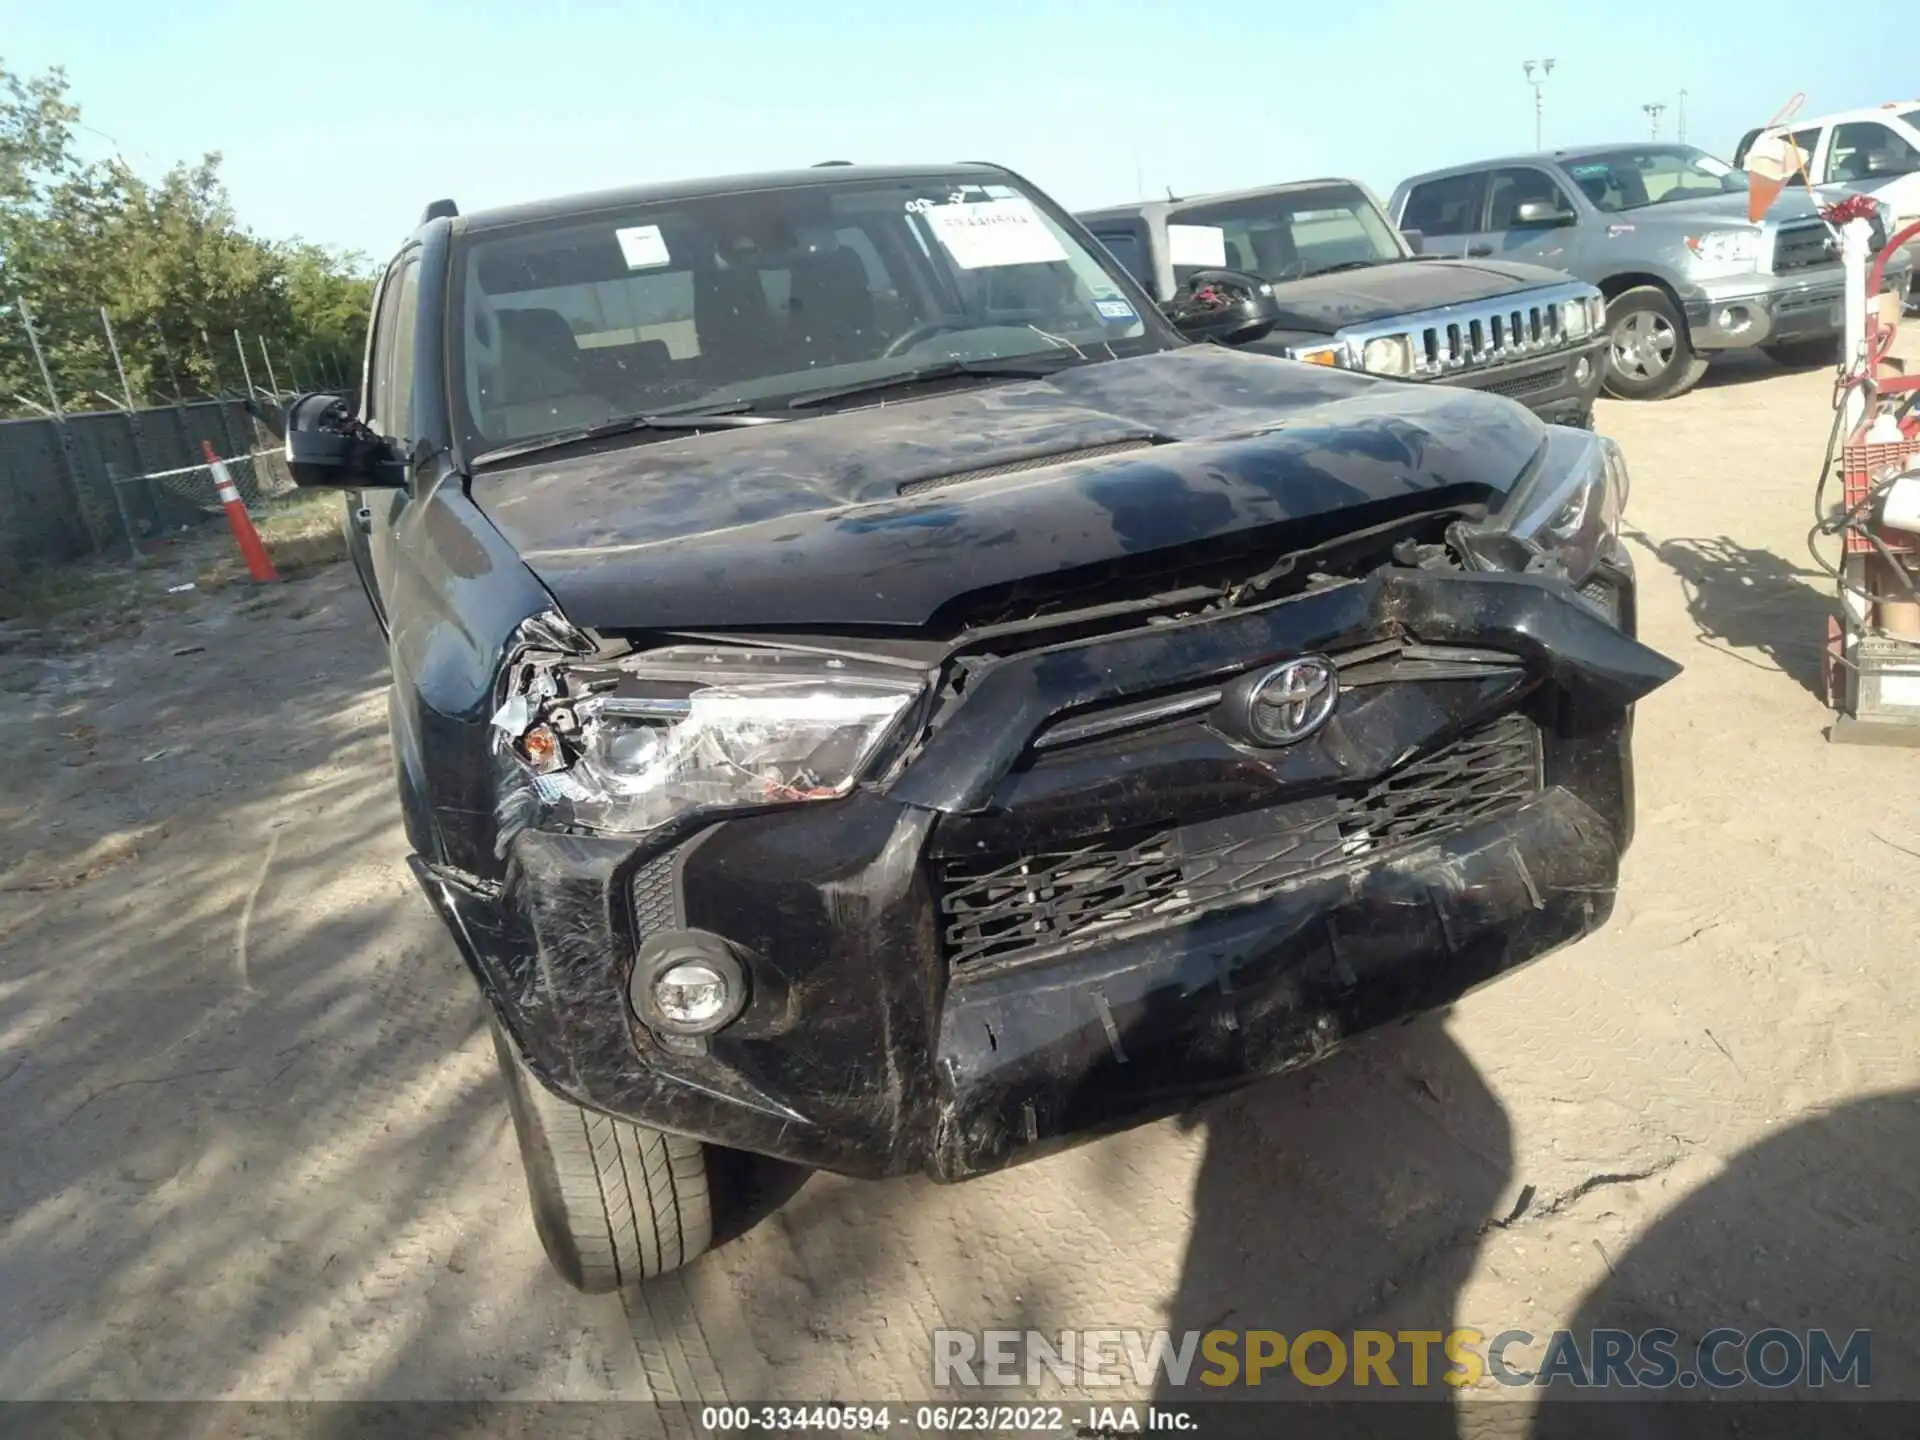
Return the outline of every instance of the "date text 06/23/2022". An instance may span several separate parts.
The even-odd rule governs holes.
[[[1198,1433],[1202,1423],[1191,1410],[1177,1405],[1143,1405],[956,1404],[797,1405],[704,1406],[699,1416],[702,1433],[717,1435],[736,1432],[785,1435],[815,1431],[830,1435],[875,1435],[898,1430],[906,1434],[1105,1437],[1145,1433]]]

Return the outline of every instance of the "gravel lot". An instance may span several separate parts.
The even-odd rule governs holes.
[[[1828,376],[1782,373],[1757,360],[1665,405],[1603,405],[1600,424],[1627,447],[1646,639],[1687,667],[1639,713],[1639,836],[1606,931],[1470,998],[1448,1015],[1375,1036],[1325,1064],[1160,1124],[962,1187],[770,1177],[759,1224],[645,1295],[583,1300],[550,1276],[535,1239],[476,994],[405,870],[385,731],[383,658],[351,572],[338,565],[264,595],[196,592],[87,652],[0,655],[0,708],[12,755],[0,818],[0,1396],[12,1398],[924,1398],[932,1327],[1551,1328],[1565,1324],[1873,1328],[1875,1393],[1920,1398],[1920,1289],[1909,1283],[1920,1222],[1920,1004],[1911,980],[1920,850],[1920,752],[1829,746],[1816,687],[1829,588],[1805,558],[1815,473],[1830,417]]]

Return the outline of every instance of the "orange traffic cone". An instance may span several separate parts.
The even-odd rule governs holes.
[[[251,520],[245,505],[225,465],[218,457],[211,443],[203,440],[203,451],[216,484],[218,495],[224,506],[237,543],[255,583],[278,583],[280,578]]]

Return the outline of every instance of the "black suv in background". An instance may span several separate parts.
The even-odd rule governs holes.
[[[1549,268],[1497,259],[1444,259],[1418,254],[1418,232],[1402,236],[1366,187],[1348,179],[1322,179],[1271,187],[1090,210],[1076,216],[1159,302],[1172,302],[1201,270],[1221,267],[1258,276],[1270,286],[1278,305],[1275,328],[1237,339],[1245,349],[1393,378],[1472,388],[1514,398],[1549,421],[1587,427],[1602,377],[1604,304],[1595,287]]]
[[[746,1151],[854,1175],[967,1178],[1327,1054],[1351,1034],[1449,1000],[1603,924],[1632,831],[1630,706],[1676,670],[1634,639],[1634,572],[1619,536],[1626,467],[1612,443],[1489,396],[1279,361],[1185,338],[1271,323],[1271,300],[1222,273],[1200,273],[1173,320],[1047,196],[998,166],[829,167],[585,195],[466,216],[436,203],[379,285],[362,406],[307,395],[276,418],[297,481],[348,489],[355,555],[388,643],[395,774],[414,869],[485,995],[540,1236],[572,1283],[599,1290],[675,1268],[709,1245],[726,1155]]]

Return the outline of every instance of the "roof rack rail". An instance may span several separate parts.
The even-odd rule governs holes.
[[[460,214],[456,202],[448,197],[432,201],[426,206],[420,223],[423,225],[436,219],[456,217]]]
[[[846,160],[828,160],[830,161],[817,162],[810,168],[820,168],[836,166],[851,166],[854,162]]]

